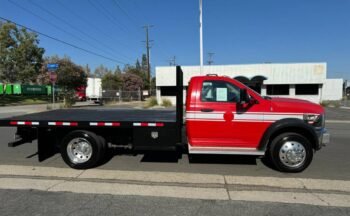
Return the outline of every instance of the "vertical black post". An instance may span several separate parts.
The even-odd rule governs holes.
[[[181,143],[182,139],[182,134],[183,116],[183,72],[180,66],[176,66],[176,109],[176,116],[177,130],[178,142]]]

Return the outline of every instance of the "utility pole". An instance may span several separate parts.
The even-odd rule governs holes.
[[[208,65],[212,65],[214,62],[212,59],[212,58],[215,53],[209,52],[208,55],[208,62],[207,60]]]
[[[145,28],[146,34],[146,42],[145,40],[146,46],[146,50],[147,54],[146,52],[147,58],[147,74],[149,81],[149,94],[151,94],[151,79],[150,62],[150,42],[154,41],[153,40],[149,40],[149,28],[153,27],[153,25],[146,25],[142,27]]]
[[[173,58],[169,60],[169,65],[172,66],[176,66],[176,56],[173,56]]]
[[[199,21],[200,27],[199,25],[200,29],[200,74],[203,74],[203,37],[202,20],[202,0],[199,0]]]

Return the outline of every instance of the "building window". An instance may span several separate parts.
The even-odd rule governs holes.
[[[161,96],[175,96],[177,95],[176,92],[177,94],[176,90],[176,86],[166,86],[164,87],[160,87]]]
[[[295,85],[295,94],[298,95],[318,95],[319,93],[319,85],[317,84],[297,84],[299,85]]]
[[[266,86],[267,88],[267,95],[289,95],[289,85],[268,85]]]
[[[201,97],[201,101],[206,102],[239,102],[240,100],[240,89],[230,83],[223,81],[204,81],[203,83]]]

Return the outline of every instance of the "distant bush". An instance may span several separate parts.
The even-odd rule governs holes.
[[[154,97],[150,97],[146,102],[146,107],[151,107],[159,105],[158,104],[157,99]]]
[[[339,100],[325,100],[321,102],[321,105],[325,107],[335,107],[337,108],[341,106],[341,101]]]
[[[167,107],[168,107],[172,106],[172,102],[168,99],[163,99],[162,102],[162,106]]]

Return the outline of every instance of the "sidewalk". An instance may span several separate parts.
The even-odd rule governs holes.
[[[4,113],[2,114],[9,113],[27,113],[38,112],[45,111],[47,107],[47,105],[45,104],[41,104],[37,105],[29,105],[11,106],[0,106],[0,113]]]
[[[164,197],[211,200],[270,202],[294,204],[303,204],[319,206],[346,207],[350,207],[350,181],[301,178],[294,178],[290,176],[285,178],[269,177],[205,174],[196,174],[173,172],[156,172],[134,171],[108,170],[93,169],[89,170],[75,170],[67,168],[41,167],[6,165],[0,165],[0,189],[17,189],[34,190],[54,192],[70,192],[80,194],[93,194],[98,195],[107,194],[112,195]]]

